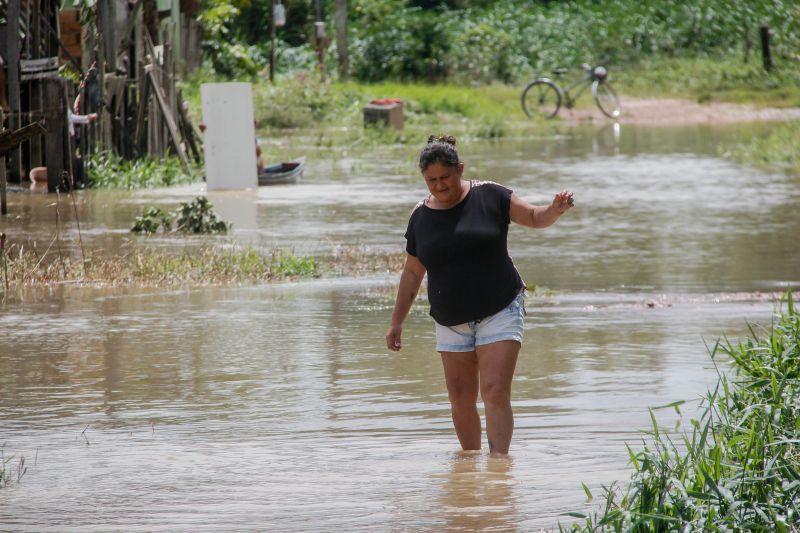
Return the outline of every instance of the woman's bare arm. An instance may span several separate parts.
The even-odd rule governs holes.
[[[564,190],[556,194],[551,204],[547,206],[538,206],[532,205],[526,202],[513,193],[511,194],[510,217],[512,221],[523,226],[533,228],[544,228],[549,226],[556,222],[560,216],[574,205],[572,192]]]
[[[390,327],[386,335],[387,348],[392,351],[399,351],[401,348],[401,341],[402,325],[409,311],[418,292],[425,274],[426,270],[417,257],[407,254],[398,289],[397,297],[392,315]]]

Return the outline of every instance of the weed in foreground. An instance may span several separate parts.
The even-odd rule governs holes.
[[[769,331],[758,333],[751,326],[751,337],[735,346],[726,339],[718,341],[711,350],[712,361],[718,353],[726,354],[733,361],[734,373],[729,377],[721,373],[718,385],[704,397],[704,410],[699,418],[691,420],[691,433],[683,433],[680,444],[659,430],[651,410],[652,430],[641,451],[628,450],[634,472],[625,490],[615,483],[605,489],[601,511],[590,516],[580,513],[567,513],[585,521],[567,527],[559,526],[560,531],[631,531],[635,532],[752,530],[785,532],[796,530],[800,514],[800,315],[789,291],[787,310]]]

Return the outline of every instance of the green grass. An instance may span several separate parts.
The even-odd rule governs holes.
[[[225,246],[207,244],[196,247],[187,247],[179,251],[155,249],[147,247],[131,246],[116,254],[110,255],[99,251],[87,250],[85,263],[81,257],[50,252],[40,255],[33,249],[13,245],[6,251],[7,281],[10,289],[66,283],[76,283],[98,286],[144,286],[207,285],[268,282],[299,278],[319,277],[321,268],[316,258],[300,256],[289,250],[277,249],[266,251],[251,247]]]
[[[590,516],[579,513],[568,513],[585,521],[559,529],[573,531],[622,531],[643,532],[678,531],[796,531],[800,510],[800,312],[794,305],[790,291],[786,311],[769,330],[758,332],[751,327],[751,337],[736,345],[724,340],[718,341],[711,351],[712,360],[719,354],[727,355],[733,363],[733,375],[720,374],[718,385],[706,394],[704,410],[699,418],[691,420],[691,431],[681,435],[677,444],[671,435],[662,433],[651,410],[652,426],[649,440],[639,452],[628,448],[633,474],[625,489],[614,483],[605,489],[600,511]]]
[[[745,63],[742,55],[722,55],[714,57],[671,57],[648,58],[634,64],[618,66],[610,65],[611,79],[617,90],[625,95],[647,97],[677,97],[703,102],[716,101],[749,104],[761,107],[800,107],[800,70],[797,64],[787,63],[780,64],[771,72],[766,72],[756,54],[751,54],[749,62]]]
[[[89,187],[96,188],[134,190],[132,189],[167,187],[182,184],[192,183],[201,179],[202,173],[198,168],[191,169],[190,173],[186,173],[179,159],[175,157],[170,157],[158,160],[147,157],[134,160],[126,160],[116,154],[103,152],[93,154],[86,163],[86,168]]]
[[[502,136],[534,125],[522,115],[519,99],[527,78],[512,85],[499,83],[475,85],[445,83],[403,82],[364,83],[354,82],[321,82],[315,74],[279,78],[273,86],[261,79],[253,79],[255,115],[259,128],[275,130],[286,129],[316,129],[334,126],[361,126],[363,104],[372,99],[394,97],[404,100],[407,125],[439,123],[455,127],[475,136],[489,138]],[[700,102],[721,101],[775,107],[800,107],[800,66],[789,60],[779,60],[774,71],[768,74],[761,66],[760,58],[753,52],[746,64],[741,52],[709,56],[674,57],[668,56],[652,56],[626,64],[607,64],[613,85],[622,96],[683,98]],[[184,85],[184,93],[192,105],[196,121],[199,111],[199,87],[205,81],[222,81],[203,70],[197,70]],[[594,105],[588,93],[578,102],[578,106]],[[575,69],[561,81],[566,86],[579,72]],[[534,75],[551,75],[550,71],[541,71]]]
[[[741,163],[770,171],[785,172],[800,175],[800,121],[795,120],[777,125],[765,136],[751,136],[745,141],[726,149],[722,154]]]

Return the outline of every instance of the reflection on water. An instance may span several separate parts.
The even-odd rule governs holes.
[[[52,298],[2,315],[0,425],[7,452],[38,458],[22,482],[4,488],[0,522],[14,529],[58,530],[87,527],[83,517],[93,516],[92,529],[274,529],[300,531],[332,530],[527,530],[554,525],[561,513],[583,508],[582,480],[592,487],[627,477],[625,441],[635,444],[648,421],[645,407],[698,397],[717,375],[702,347],[702,340],[726,331],[733,338],[745,332],[747,320],[765,322],[773,311],[770,303],[692,301],[652,310],[636,305],[604,305],[636,296],[590,293],[529,300],[525,336],[514,387],[516,426],[511,463],[494,462],[486,456],[458,459],[439,357],[433,351],[433,328],[423,306],[414,309],[406,326],[404,352],[388,355],[382,339],[391,302],[372,291],[375,281],[339,280],[257,287],[165,292],[66,289]],[[672,427],[675,413],[663,412],[663,425]]]
[[[514,480],[512,472],[512,459],[504,459],[475,456],[456,457],[452,461],[451,471],[443,476],[441,495],[439,502],[444,519],[441,530],[450,531],[512,531],[516,529],[520,521],[514,496]]]
[[[649,420],[646,408],[687,399],[686,414],[717,375],[702,343],[724,333],[733,338],[746,334],[747,322],[768,323],[774,308],[770,301],[730,294],[734,290],[771,290],[798,283],[800,253],[792,237],[800,232],[798,179],[743,169],[717,158],[714,143],[728,133],[703,130],[630,130],[577,130],[567,135],[466,145],[468,172],[510,184],[523,196],[537,200],[568,184],[576,190],[579,209],[545,232],[511,230],[512,252],[527,281],[563,290],[550,297],[529,297],[525,336],[514,383],[515,434],[510,461],[457,456],[440,359],[433,351],[433,329],[424,304],[414,308],[404,328],[404,351],[388,354],[383,342],[395,276],[191,290],[109,290],[61,286],[0,309],[0,441],[6,454],[27,457],[28,474],[0,491],[0,529],[40,530],[524,531],[553,527],[565,512],[588,510],[581,481],[598,494],[600,485],[629,477],[625,441],[636,447]],[[213,201],[235,224],[234,239],[267,245],[292,245],[297,252],[327,250],[335,243],[366,243],[386,250],[401,248],[404,224],[423,187],[418,179],[364,158],[357,172],[332,171],[324,160],[311,165],[303,185],[215,195]],[[87,245],[114,249],[130,238],[126,228],[144,204],[171,207],[202,190],[197,186],[158,192],[81,194],[78,202]],[[11,215],[0,226],[16,242],[50,242],[55,227],[54,198],[18,192],[10,196]],[[155,246],[184,245],[177,237],[163,236],[139,241]],[[666,410],[657,412],[663,426],[673,428],[678,415]],[[403,160],[403,150],[392,148],[380,160]],[[62,197],[61,217],[71,215]]]

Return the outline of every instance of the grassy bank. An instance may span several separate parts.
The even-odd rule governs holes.
[[[361,130],[363,104],[371,99],[392,97],[404,100],[407,124],[442,124],[462,129],[464,133],[485,137],[503,136],[520,128],[549,127],[553,122],[533,123],[522,114],[519,98],[525,83],[537,75],[551,75],[549,69],[544,69],[514,83],[469,84],[465,83],[384,82],[380,83],[338,82],[322,82],[313,74],[285,75],[273,85],[260,78],[253,78],[255,113],[258,127],[278,136],[285,129],[299,130],[350,126]],[[741,54],[678,57],[669,56],[651,57],[625,63],[608,63],[611,84],[624,96],[681,98],[702,102],[724,102],[745,103],[761,107],[800,107],[800,70],[793,64],[787,64],[770,72],[764,70],[757,58],[751,57],[747,63]],[[224,81],[199,69],[186,82],[184,92],[198,121],[200,108],[199,87],[204,81]],[[594,106],[587,91],[578,102],[578,106]],[[574,69],[563,80],[565,85],[581,73]]]
[[[724,151],[724,155],[741,163],[771,171],[784,172],[800,175],[800,121],[793,121],[777,125],[766,136],[751,138]]]
[[[800,107],[800,72],[796,64],[787,64],[770,72],[765,71],[759,58],[752,54],[747,63],[741,54],[728,55],[681,57],[651,57],[611,70],[614,84],[624,95],[659,98],[674,97],[700,102],[727,102],[752,105],[758,107]]]
[[[721,340],[714,347],[710,355],[725,354],[733,361],[733,371],[730,376],[722,375],[716,387],[704,399],[705,408],[699,418],[691,420],[692,431],[682,435],[677,444],[670,435],[660,433],[654,416],[651,437],[640,452],[628,449],[634,473],[624,489],[613,484],[604,494],[600,512],[589,517],[578,513],[570,513],[585,520],[561,531],[632,531],[636,532],[753,530],[760,531],[796,531],[800,510],[800,312],[794,305],[790,292],[786,313],[767,331],[759,333],[751,328],[751,337],[736,346]]]
[[[323,148],[368,149],[373,146],[411,143],[415,145],[433,131],[448,132],[462,139],[491,139],[563,132],[564,122],[527,119],[521,109],[520,96],[526,80],[513,84],[494,83],[473,85],[449,83],[397,82],[370,83],[348,82],[322,82],[312,73],[280,76],[274,85],[261,78],[253,78],[255,115],[260,135],[272,140],[298,136],[304,138],[302,144],[311,144]],[[623,114],[626,96],[654,98],[680,98],[702,103],[729,102],[761,107],[800,107],[800,69],[788,62],[767,73],[753,52],[746,63],[741,52],[730,54],[679,56],[649,56],[640,60],[608,65],[611,83],[622,96]],[[784,166],[778,153],[791,153],[797,146],[791,135],[785,135],[782,130],[766,143],[770,145],[769,156],[764,155],[762,143],[729,151],[740,162],[781,171]],[[371,99],[401,98],[404,102],[405,126],[403,131],[386,128],[363,128],[363,105]],[[206,81],[226,81],[199,69],[193,73],[183,88],[196,122],[200,119],[199,86]],[[577,102],[577,107],[595,108],[588,90]],[[296,143],[285,143],[281,157],[301,155],[292,151]],[[565,76],[563,86],[580,74],[576,69]],[[549,75],[548,70],[531,74]]]

